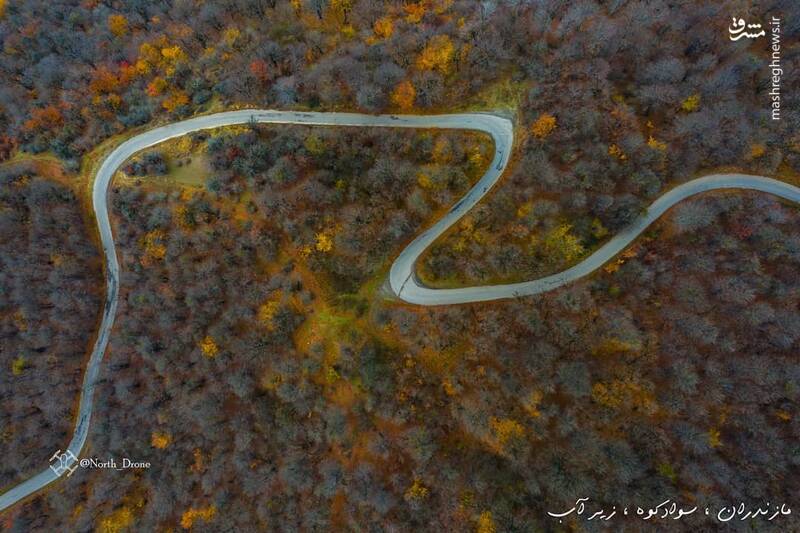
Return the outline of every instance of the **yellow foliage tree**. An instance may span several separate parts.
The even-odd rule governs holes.
[[[592,350],[592,355],[599,357],[608,357],[619,356],[620,354],[637,353],[642,349],[641,343],[635,342],[628,342],[612,337],[604,339],[595,346]]]
[[[763,144],[755,143],[750,146],[750,158],[756,159],[762,157],[766,152],[766,146]]]
[[[106,96],[106,102],[114,109],[118,109],[121,103],[121,98],[119,95],[115,94],[110,94]]]
[[[100,533],[121,533],[130,527],[133,522],[133,515],[131,511],[128,507],[121,507],[101,520],[98,528],[97,528]]]
[[[304,147],[313,155],[321,155],[325,150],[325,144],[319,136],[313,133],[304,139]]]
[[[625,409],[638,410],[648,414],[655,413],[657,406],[653,393],[646,389],[640,384],[631,379],[619,380],[618,379],[605,383],[599,382],[594,384],[592,388],[592,397],[594,401],[604,406],[615,409]]]
[[[175,71],[176,63],[188,61],[188,57],[184,50],[178,45],[170,46],[169,47],[165,37],[159,40],[156,46],[146,43],[140,47],[140,59],[145,63],[142,67],[146,67],[147,70],[160,69],[168,76],[172,75]],[[137,71],[141,69],[137,61]]]
[[[2,19],[5,13],[5,10],[6,0],[0,0],[0,19]]]
[[[204,508],[191,508],[183,513],[181,519],[181,527],[184,529],[190,529],[198,519],[206,522],[210,522],[216,514],[216,508],[213,504]]]
[[[139,60],[145,62],[148,66],[148,68],[157,66],[161,61],[161,51],[155,45],[148,43],[143,43],[139,48]]]
[[[12,321],[15,326],[19,331],[24,332],[28,330],[28,324],[27,319],[25,313],[22,309],[18,309],[12,316]]]
[[[557,124],[556,118],[552,115],[547,113],[543,113],[536,120],[531,127],[531,133],[536,137],[541,139],[546,137],[556,128]]]
[[[402,110],[406,111],[412,109],[413,107],[416,95],[416,91],[412,82],[408,80],[403,80],[394,89],[391,96],[391,100],[393,104]]]
[[[281,300],[281,296],[280,292],[277,292],[260,306],[258,312],[258,320],[266,327],[270,330],[274,326],[272,322],[276,314],[280,307]]]
[[[647,143],[650,148],[661,151],[665,151],[667,147],[666,143],[659,141],[651,135],[648,139]]]
[[[523,218],[527,217],[530,212],[532,211],[533,207],[533,202],[527,201],[520,206],[517,210],[516,215],[517,218]]]
[[[166,62],[170,64],[174,64],[180,61],[184,61],[187,59],[187,55],[179,45],[175,45],[171,47],[165,47],[161,49],[161,55]]]
[[[164,243],[165,235],[163,231],[156,229],[147,233],[144,238],[144,244],[145,256],[142,262],[146,267],[152,260],[161,260],[165,257],[166,251],[166,247]]]
[[[490,420],[490,425],[494,434],[495,439],[502,449],[510,440],[517,438],[522,438],[525,433],[524,427],[516,421],[510,418],[499,418],[492,417]]]
[[[120,37],[125,35],[128,33],[129,29],[128,21],[125,16],[121,15],[111,15],[108,19],[108,25],[110,30],[115,36]]]
[[[332,250],[333,246],[333,242],[332,237],[329,232],[325,231],[323,232],[317,233],[315,237],[316,241],[315,246],[316,250],[323,252],[328,252]]]
[[[194,146],[192,138],[187,135],[171,141],[168,141],[161,146],[173,157],[182,157],[190,154]]]
[[[598,218],[594,218],[592,222],[591,227],[592,236],[597,239],[601,239],[608,234],[608,230],[602,223]]]
[[[441,14],[448,10],[453,4],[453,0],[435,0],[431,3],[433,3],[433,11],[437,14]]]
[[[712,448],[716,448],[722,445],[721,439],[721,435],[719,430],[715,428],[711,428],[708,433],[708,440],[709,444]]]
[[[199,344],[202,352],[206,357],[211,358],[215,357],[219,352],[219,348],[214,339],[208,334]]]
[[[429,489],[423,485],[419,478],[415,478],[413,484],[406,490],[405,495],[406,500],[417,500],[417,501],[425,499],[429,493]]]
[[[137,75],[143,76],[148,75],[151,71],[151,66],[146,60],[142,59],[137,59],[133,67]]]
[[[417,182],[422,188],[427,189],[431,188],[434,185],[429,175],[423,172],[419,172],[417,176]]]
[[[446,35],[437,35],[430,40],[417,58],[417,67],[422,70],[437,70],[445,74],[450,71],[451,65],[455,52],[455,48],[450,38]]]
[[[20,376],[28,364],[26,360],[23,356],[19,356],[13,360],[11,366],[13,376]]]
[[[444,136],[438,136],[434,144],[432,151],[432,158],[435,163],[440,164],[448,163],[451,159],[453,150],[450,141]]]
[[[608,149],[608,154],[622,161],[626,160],[627,158],[626,154],[622,150],[617,144],[611,144]]]
[[[190,471],[196,473],[201,473],[205,468],[205,460],[202,451],[198,448],[193,449],[193,456],[194,460],[192,465],[190,467]]]
[[[476,142],[470,144],[466,151],[468,156],[468,160],[471,166],[476,167],[480,167],[485,164],[488,159],[484,150],[481,144]]]
[[[477,533],[496,533],[496,528],[491,511],[485,511],[480,514],[477,523]]]
[[[161,432],[153,432],[151,436],[151,445],[158,449],[164,449],[168,447],[172,440],[171,435],[167,433]]]
[[[537,390],[532,392],[529,396],[527,400],[524,404],[525,409],[532,418],[537,418],[541,416],[541,411],[540,413],[539,407],[543,398],[543,393]]]
[[[693,94],[686,98],[681,104],[681,109],[685,112],[693,112],[699,109],[700,103],[700,94]]]
[[[223,33],[223,40],[227,46],[232,47],[235,45],[241,34],[240,30],[235,27],[228,27]]]
[[[346,23],[349,12],[352,10],[353,4],[353,0],[330,0],[330,9],[338,16],[342,17],[342,20]]]
[[[548,232],[543,241],[543,245],[545,253],[553,257],[554,262],[562,261],[571,262],[580,257],[584,252],[584,248],[580,242],[579,238],[571,233],[572,226],[565,223]]]

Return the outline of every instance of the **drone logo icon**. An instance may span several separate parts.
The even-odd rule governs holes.
[[[62,453],[59,448],[50,459],[50,468],[56,475],[60,477],[66,472],[68,478],[78,467],[78,459],[69,449]]]

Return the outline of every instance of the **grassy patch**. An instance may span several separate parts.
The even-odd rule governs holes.
[[[202,187],[210,171],[208,163],[208,158],[205,152],[206,146],[205,141],[195,142],[188,134],[177,139],[168,140],[133,156],[119,168],[124,169],[129,162],[139,161],[149,153],[155,153],[160,155],[166,164],[166,174],[151,174],[132,176],[127,175],[122,170],[117,173],[117,181],[126,185],[141,180],[147,184],[165,187]]]
[[[465,110],[479,111],[496,110],[506,110],[514,112],[520,107],[522,100],[524,96],[531,86],[531,82],[516,82],[512,80],[510,74],[490,85],[478,93],[468,101],[464,107]]]
[[[208,167],[207,158],[204,154],[194,153],[188,161],[179,162],[171,158],[168,162],[169,172],[164,176],[156,178],[169,184],[196,187],[202,187],[209,171]]]

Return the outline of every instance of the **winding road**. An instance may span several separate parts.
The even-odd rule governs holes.
[[[414,264],[423,251],[476,204],[498,180],[508,164],[513,144],[513,126],[510,120],[495,115],[478,113],[416,116],[404,115],[369,115],[349,113],[329,113],[262,110],[238,110],[193,118],[147,131],[122,143],[106,157],[94,179],[92,194],[93,205],[106,263],[107,288],[105,305],[98,335],[89,360],[83,383],[76,426],[68,450],[77,459],[86,441],[92,412],[94,392],[100,366],[113,323],[118,302],[119,282],[119,268],[107,206],[108,187],[117,168],[133,154],[167,140],[200,130],[253,122],[263,123],[332,126],[421,128],[474,130],[488,133],[496,145],[493,161],[484,175],[443,217],[413,240],[399,255],[391,267],[389,278],[391,289],[399,299],[418,305],[446,305],[485,301],[538,294],[567,284],[591,273],[619,253],[670,207],[695,194],[718,189],[750,189],[765,192],[800,203],[800,188],[770,178],[738,174],[723,174],[711,175],[690,181],[667,192],[652,204],[645,214],[580,263],[559,273],[532,281],[510,284],[469,287],[452,289],[433,289],[423,286],[414,274]],[[42,472],[0,495],[0,512],[6,509],[61,477],[46,465]],[[69,459],[63,466],[72,467],[76,459]]]

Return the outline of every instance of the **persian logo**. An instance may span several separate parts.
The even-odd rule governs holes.
[[[768,65],[769,69],[769,86],[768,95],[771,119],[777,122],[781,117],[781,78],[784,72],[781,62],[781,19],[773,15],[768,23],[770,36],[766,40],[767,48],[771,60]],[[746,23],[743,19],[733,16],[732,25],[728,28],[730,41],[736,41],[744,37],[754,40],[767,35],[767,31],[758,23],[752,24]]]
[[[66,470],[68,478],[78,467],[78,459],[69,449],[62,453],[61,450],[57,450],[50,459],[50,469],[59,477],[63,475]]]
[[[762,29],[761,24],[748,24],[741,18],[732,17],[732,25],[729,29],[729,37],[731,41],[736,41],[744,37],[751,39],[755,39],[766,35],[766,31]],[[752,33],[744,30],[754,30]]]

